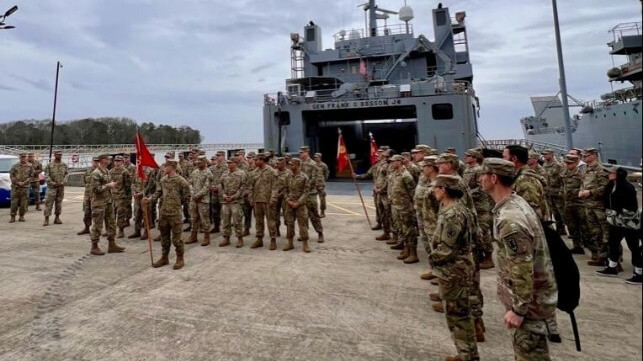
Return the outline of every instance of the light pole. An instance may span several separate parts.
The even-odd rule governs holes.
[[[0,16],[0,30],[4,30],[13,29],[15,28],[15,26],[5,25],[5,19],[12,14],[18,10],[18,6],[13,6],[13,7],[7,10],[4,14]]]
[[[53,109],[52,121],[51,125],[50,146],[49,157],[49,161],[51,161],[53,149],[54,136],[55,122],[56,111],[57,95],[58,87],[59,71],[61,67],[62,69],[62,65],[59,60],[57,63],[55,86],[54,98]]]
[[[563,58],[560,32],[557,5],[556,0],[552,0],[553,15],[554,21],[556,43],[559,72],[560,92],[561,92],[562,100],[565,133],[566,137],[566,144],[567,150],[573,149],[573,144],[571,127],[571,123],[569,115],[568,97],[567,90]]]

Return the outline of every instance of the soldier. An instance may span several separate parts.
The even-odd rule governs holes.
[[[578,197],[583,181],[583,174],[578,168],[579,157],[572,154],[565,155],[565,169],[561,176],[562,184],[559,197],[564,201],[564,218],[573,243],[572,254],[585,254],[584,246],[590,249],[593,248],[588,239],[584,237],[586,232],[584,228],[586,224],[586,217],[585,210],[582,199]]]
[[[368,169],[367,173],[360,175],[353,173],[353,177],[357,179],[366,179],[371,178],[375,181],[377,179],[378,173],[381,168],[382,164],[387,163],[383,156],[384,151],[381,146],[376,152],[377,158],[377,162]],[[375,191],[376,188],[374,184],[373,191],[373,196],[374,204],[376,211],[376,225],[371,228],[374,230],[378,230],[382,229],[383,223],[381,213],[381,208],[377,205],[379,204],[378,195]],[[390,228],[387,233],[385,230],[384,235],[377,238],[387,237],[390,239],[390,237],[386,234],[390,233]]]
[[[137,167],[131,161],[131,153],[123,153],[123,166],[127,171],[132,179],[136,178],[137,171]],[[126,200],[126,212],[127,226],[130,226],[130,219],[132,219],[133,215],[132,203],[133,191],[131,187],[127,189]]]
[[[564,166],[555,159],[553,151],[550,149],[546,149],[541,152],[545,160],[543,167],[545,171],[546,184],[545,192],[550,210],[556,223],[556,228],[560,235],[565,234],[564,209],[563,199],[561,197],[561,191],[563,180],[563,173],[565,170]]]
[[[308,177],[301,169],[302,161],[297,158],[292,158],[290,164],[290,169],[291,173],[286,176],[285,187],[285,206],[284,204],[285,219],[287,226],[287,244],[283,251],[289,251],[295,248],[293,242],[295,231],[295,218],[299,228],[299,237],[303,243],[303,250],[306,254],[311,252],[308,243],[308,209],[306,205],[310,187]]]
[[[436,200],[441,202],[434,239],[435,247],[429,256],[429,260],[438,279],[442,301],[448,327],[458,351],[458,356],[445,358],[452,361],[469,360],[479,360],[469,293],[475,270],[475,266],[472,254],[472,248],[477,227],[473,221],[472,213],[467,211],[462,202],[457,201],[467,192],[458,176],[448,175],[438,175],[433,183],[433,190]]]
[[[315,153],[313,158],[315,162],[321,170],[322,174],[323,185],[323,189],[319,192],[320,214],[320,218],[325,218],[325,211],[327,207],[326,202],[326,189],[325,191],[326,183],[329,178],[329,169],[326,163],[322,162],[322,153]]]
[[[272,205],[276,202],[277,184],[277,178],[276,171],[267,164],[268,158],[266,154],[259,153],[256,157],[255,161],[256,169],[250,176],[249,187],[250,203],[254,210],[255,220],[256,241],[251,246],[252,249],[263,247],[263,239],[266,223],[270,237],[270,250],[275,250],[277,247],[276,241],[275,218]]]
[[[603,200],[604,189],[608,182],[608,174],[599,162],[597,157],[598,153],[595,148],[588,148],[584,150],[583,156],[587,165],[584,175],[582,186],[577,196],[583,200],[585,210],[587,223],[586,228],[592,244],[592,259],[588,261],[588,265],[593,266],[605,266],[607,257],[608,248],[607,244],[608,238],[608,226],[605,213],[605,206]]]
[[[212,185],[213,177],[212,173],[207,167],[207,158],[203,155],[199,155],[197,159],[197,167],[190,176],[189,181],[192,197],[190,201],[190,219],[192,223],[191,234],[186,244],[196,243],[199,230],[204,234],[203,240],[201,246],[208,246],[210,243],[210,224],[209,220],[210,198],[210,190]]]
[[[419,167],[413,162],[412,161],[412,155],[413,157],[418,153],[417,149],[413,149],[412,152],[414,153],[408,152],[403,152],[402,155],[404,159],[403,164],[406,169],[411,175],[416,183],[418,182],[420,175],[421,171]]]
[[[35,159],[33,152],[29,152],[27,160],[30,164],[31,163],[34,169],[34,177],[31,183],[31,189],[34,196],[34,202],[36,206],[35,210],[39,211],[41,210],[40,203],[41,205],[40,193],[40,189],[39,174],[43,171],[43,167],[41,162]]]
[[[313,226],[314,230],[318,233],[318,243],[323,243],[324,241],[323,228],[320,217],[318,207],[317,196],[319,192],[323,191],[323,177],[321,169],[317,165],[309,156],[309,147],[305,146],[299,148],[299,157],[301,160],[301,171],[306,174],[309,180],[309,189],[306,204],[307,209],[308,207],[308,217]]]
[[[277,157],[275,160],[277,182],[276,191],[273,195],[274,203],[271,199],[271,207],[273,207],[273,213],[275,217],[275,230],[278,237],[280,236],[281,214],[284,212],[287,205],[285,205],[286,187],[286,182],[287,176],[292,173],[286,166],[285,158],[281,157]]]
[[[92,157],[92,166],[85,172],[83,177],[84,185],[83,208],[83,217],[84,229],[78,232],[77,235],[89,234],[92,221],[91,194],[92,196],[91,187],[91,176],[93,172],[98,166],[99,161],[98,157]]]
[[[246,157],[246,169],[244,170],[247,184],[244,185],[244,195],[243,200],[241,204],[244,217],[243,218],[244,222],[243,225],[244,227],[243,236],[249,236],[252,220],[253,207],[250,201],[250,184],[249,184],[256,169],[255,160],[256,152],[249,152]]]
[[[429,147],[425,145],[417,145],[411,152],[413,159],[413,166],[418,169],[419,173],[416,180],[417,184],[414,195],[413,203],[418,227],[418,231],[420,242],[425,246],[427,242],[427,236],[424,230],[423,219],[421,212],[421,207],[423,203],[429,183],[427,178],[424,174],[423,169],[422,162],[424,154],[428,154]]]
[[[184,245],[181,237],[182,231],[182,211],[181,204],[190,198],[190,187],[187,181],[178,173],[178,162],[172,158],[168,158],[165,164],[164,171],[165,175],[161,179],[159,186],[150,200],[162,198],[161,205],[159,211],[159,227],[161,235],[162,253],[161,258],[152,265],[155,269],[169,264],[168,258],[171,244],[174,245],[176,253],[176,262],[172,268],[176,270],[183,268],[184,264]],[[143,203],[145,206],[148,202],[148,198],[144,198]]]
[[[181,175],[190,183],[190,178],[193,172],[197,167],[198,150],[194,149],[187,154],[189,159],[185,159],[185,155],[184,152],[179,152],[179,160],[178,164],[182,171]],[[184,230],[185,232],[193,230],[192,226],[190,208],[190,200],[182,205],[183,215],[183,223],[188,224],[188,225]]]
[[[527,165],[537,174],[542,177],[546,180],[547,174],[544,168],[544,167],[539,164],[540,156],[537,152],[533,150],[529,150],[528,153],[528,158]]]
[[[132,175],[131,190],[130,192],[134,199],[133,218],[134,216],[134,232],[128,236],[129,239],[133,239],[137,238],[148,239],[147,228],[142,236],[141,231],[143,227],[144,218],[142,200],[145,196],[145,189],[149,176],[144,179],[139,178],[135,169]]]
[[[538,214],[541,221],[545,221],[549,219],[548,212],[548,208],[544,191],[544,186],[545,180],[527,165],[528,157],[528,150],[520,145],[508,145],[503,151],[503,159],[513,162],[515,166],[515,181],[513,184],[514,191],[526,201],[534,210]]]
[[[150,197],[155,193],[157,186],[157,182],[156,182],[160,169],[150,167],[146,167],[145,172],[146,177],[144,189],[144,197]],[[157,210],[155,202],[150,201],[147,205],[148,215],[149,213],[151,225],[150,226],[151,229],[155,228],[157,217]],[[153,157],[156,155],[152,152],[151,155]]]
[[[127,210],[129,201],[128,194],[131,194],[131,176],[124,166],[123,157],[119,155],[114,157],[114,167],[109,172],[110,180],[117,185],[112,189],[112,193],[116,223],[118,230],[117,238],[124,238],[124,229],[127,225]]]
[[[90,238],[92,245],[90,252],[93,255],[102,255],[106,254],[98,247],[103,224],[105,224],[108,241],[108,253],[119,253],[124,251],[124,248],[118,246],[115,242],[115,228],[114,211],[112,195],[112,190],[117,187],[117,183],[110,180],[109,172],[107,168],[111,161],[111,156],[107,154],[103,154],[99,156],[99,166],[91,173],[91,190],[92,228],[90,234]]]
[[[465,163],[460,160],[459,160],[457,169],[456,171],[459,176],[462,177],[466,168],[466,167]],[[445,149],[445,153],[455,155],[457,156],[456,148],[454,147],[448,147]]]
[[[515,180],[515,165],[511,162],[490,157],[483,162],[480,179],[483,190],[491,195],[496,204],[493,211],[494,217],[494,236],[497,246],[497,258],[499,267],[498,278],[498,296],[506,311],[503,320],[507,329],[515,329],[513,340],[514,353],[516,360],[550,360],[547,342],[547,325],[546,320],[554,318],[557,301],[557,289],[546,241],[539,217],[524,199],[513,193],[512,184]]]
[[[68,166],[62,162],[62,151],[54,151],[54,160],[48,163],[45,169],[45,176],[48,187],[46,195],[45,204],[44,218],[43,226],[49,226],[49,219],[54,205],[55,203],[55,215],[54,224],[62,224],[60,217],[64,195],[65,180],[68,173]]]
[[[223,208],[222,217],[223,235],[223,239],[218,247],[224,247],[230,245],[230,238],[232,225],[234,225],[236,235],[238,239],[236,247],[239,248],[243,247],[243,239],[242,222],[243,212],[241,208],[241,203],[244,197],[246,181],[246,173],[238,168],[239,161],[237,157],[227,161],[229,171],[223,175],[221,179],[220,190],[222,196]]]
[[[29,189],[34,176],[34,169],[31,163],[27,162],[27,153],[19,153],[19,162],[13,165],[10,171],[11,189],[11,217],[9,223],[15,222],[15,217],[18,212],[19,214],[18,222],[25,222],[24,216],[27,210],[27,206],[29,201]]]
[[[211,191],[210,208],[211,206],[211,215],[213,227],[210,233],[220,233],[221,213],[221,208],[220,183],[221,179],[224,173],[228,171],[224,151],[218,151],[214,157],[212,157],[212,164],[209,168],[213,176]]]
[[[403,243],[404,247],[401,254],[397,258],[407,264],[415,263],[419,261],[417,255],[417,227],[413,205],[413,198],[416,186],[415,182],[410,174],[403,165],[404,159],[402,155],[396,155],[392,157],[392,174],[390,180],[390,185],[389,194],[391,201],[394,221],[398,234],[399,241]]]
[[[422,220],[421,224],[424,229],[425,239],[423,239],[425,250],[429,256],[433,247],[435,230],[436,228],[439,209],[439,203],[435,197],[433,188],[430,186],[432,181],[438,176],[438,168],[435,162],[438,158],[435,156],[426,156],[421,164],[423,169],[423,177],[425,177],[427,183],[424,196],[418,199],[418,208],[420,212]],[[432,271],[428,271],[420,276],[422,280],[432,280],[436,278]]]

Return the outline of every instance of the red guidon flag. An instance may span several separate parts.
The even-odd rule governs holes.
[[[143,166],[148,166],[154,168],[159,168],[159,167],[154,158],[149,151],[140,133],[137,131],[135,140],[137,163],[137,174],[139,178],[144,180],[146,178]]]
[[[369,132],[370,142],[370,159],[371,165],[373,165],[378,162],[377,161],[377,153],[378,147],[372,133]]]
[[[337,160],[337,173],[341,173],[345,168],[349,166],[349,157],[344,141],[343,136],[340,129],[338,129],[339,136],[338,137]]]

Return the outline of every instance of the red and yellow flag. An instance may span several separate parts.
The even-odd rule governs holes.
[[[137,131],[135,140],[137,163],[137,175],[139,178],[144,180],[146,178],[143,166],[148,166],[154,168],[159,168],[159,167],[154,158],[149,151],[140,133]]]
[[[349,166],[349,157],[344,141],[343,136],[340,129],[338,129],[338,133],[339,133],[338,137],[337,160],[337,173],[341,173],[345,168]]]
[[[370,161],[371,165],[373,165],[378,162],[377,161],[377,154],[378,146],[374,138],[372,133],[369,132],[370,142]]]

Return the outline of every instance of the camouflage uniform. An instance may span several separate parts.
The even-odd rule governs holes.
[[[211,211],[211,220],[215,228],[219,229],[221,221],[221,198],[219,192],[219,188],[221,179],[224,173],[228,171],[228,167],[224,164],[216,164],[212,165],[209,169],[213,176],[212,184],[214,189],[211,193],[210,205]]]
[[[306,174],[309,180],[309,189],[306,204],[307,209],[308,207],[308,216],[316,232],[321,234],[323,232],[323,228],[319,214],[317,198],[319,192],[323,187],[323,176],[321,170],[311,158],[306,161],[302,161],[301,170],[302,173]]]
[[[327,179],[328,181],[330,172],[328,167],[327,164],[322,161],[322,162],[317,163],[321,171],[322,175],[322,184],[323,184],[322,188],[319,192],[319,200],[320,206],[319,204],[321,214],[325,214],[325,211],[327,207],[326,198],[326,188],[325,190]]]
[[[221,189],[222,195],[235,197],[231,202],[225,202],[222,197],[223,205],[222,224],[224,237],[229,238],[231,234],[231,227],[234,225],[236,237],[242,237],[243,235],[242,224],[243,212],[240,204],[243,200],[245,192],[246,179],[246,175],[244,171],[238,169],[233,172],[228,172],[223,175],[221,179]]]
[[[191,189],[192,197],[189,202],[190,219],[193,233],[201,231],[205,233],[209,233],[210,229],[209,211],[210,207],[210,189],[212,184],[213,176],[210,170],[207,167],[202,170],[198,168],[193,170],[190,176],[189,181]],[[198,197],[198,200],[193,199]]]
[[[105,224],[108,239],[113,241],[115,234],[115,228],[114,211],[112,195],[112,190],[108,185],[110,182],[109,170],[98,167],[91,173],[91,190],[92,228],[90,234],[90,239],[94,242],[98,242],[102,231],[103,224]]]
[[[398,240],[411,248],[417,247],[417,225],[415,215],[413,208],[413,196],[416,185],[411,174],[403,168],[400,170],[393,171],[391,177],[389,195],[391,200],[393,220],[398,236]]]
[[[529,204],[534,210],[541,221],[549,220],[548,209],[544,192],[544,185],[545,181],[543,177],[539,175],[526,165],[517,170],[515,182],[512,186],[513,190]]]
[[[109,172],[110,181],[116,182],[116,186],[112,189],[112,193],[116,222],[116,226],[121,229],[127,226],[127,212],[128,198],[128,194],[131,194],[131,176],[127,170],[122,166],[112,168]]]
[[[545,193],[547,197],[548,204],[556,222],[556,230],[563,233],[565,225],[564,218],[564,203],[561,195],[561,191],[563,180],[562,176],[565,169],[562,164],[553,159],[551,163],[545,162],[543,167],[546,175],[547,185],[545,189]]]
[[[127,190],[126,197],[126,219],[129,221],[133,216],[133,208],[132,203],[133,191],[131,187]],[[138,178],[137,173],[137,168],[135,164],[130,163],[123,165],[130,175],[132,179]]]
[[[288,176],[293,173],[288,169],[286,168],[282,171],[276,169],[276,192],[274,193],[273,212],[275,216],[275,229],[278,235],[281,222],[281,217],[283,213],[285,223],[285,210],[287,206],[285,202],[286,188],[286,180]]]
[[[392,230],[392,222],[390,201],[388,197],[388,182],[389,164],[383,161],[382,160],[374,173],[374,191],[377,190],[376,197],[376,208],[379,213],[382,226],[384,233],[390,233]]]
[[[431,254],[432,249],[436,247],[435,242],[435,237],[434,237],[437,224],[438,216],[440,205],[434,195],[433,188],[428,186],[424,199],[420,206],[422,217],[422,224],[427,238],[425,244],[424,244],[427,254]]]
[[[404,166],[411,175],[416,183],[419,181],[420,176],[422,172],[420,168],[414,163],[410,162]]]
[[[184,159],[184,160],[178,162],[179,166],[182,171],[181,175],[190,183],[190,179],[193,172],[197,167],[196,163],[196,159],[194,160],[188,160]],[[186,221],[192,225],[191,216],[192,215],[191,208],[191,199],[183,203],[182,206],[183,216]],[[209,219],[209,209],[207,213],[208,215],[208,221]]]
[[[608,224],[606,219],[605,210],[603,199],[604,189],[608,182],[608,174],[599,162],[594,165],[587,165],[584,175],[581,187],[581,191],[586,190],[590,191],[590,195],[582,200],[584,204],[586,216],[586,229],[591,240],[590,241],[592,253],[597,255],[603,258],[607,257],[608,247]]]
[[[378,162],[371,166],[365,174],[359,175],[355,178],[361,179],[374,178],[374,183],[378,176],[378,172],[381,165],[386,163],[382,161],[378,161]],[[374,204],[376,211],[376,223],[381,226],[383,223],[381,215],[381,210],[378,204],[379,204],[378,195],[375,191],[375,184],[373,190],[373,198]]]
[[[43,170],[43,167],[41,162],[35,159],[29,161],[32,165],[34,169],[34,177],[31,183],[31,189],[34,196],[34,200],[35,204],[36,204],[38,208],[41,202],[40,195],[40,183],[38,178],[40,174]]]
[[[419,176],[417,185],[415,189],[413,200],[413,205],[415,212],[418,228],[418,232],[420,240],[425,247],[428,243],[428,236],[425,231],[424,224],[422,206],[425,201],[429,187],[430,181],[422,172]]]
[[[297,201],[300,205],[298,208],[294,209],[286,204],[284,206],[285,219],[287,227],[287,240],[293,240],[295,233],[295,220],[296,218],[299,230],[299,237],[303,242],[309,239],[308,230],[308,207],[306,206],[306,202],[310,188],[308,176],[300,171],[296,174],[290,173],[286,176],[285,185],[285,201]]]
[[[433,268],[434,275],[438,278],[447,324],[461,360],[479,360],[469,294],[475,267],[472,255],[472,245],[475,233],[472,214],[465,209],[461,202],[455,202],[452,206],[442,207],[439,212],[436,230],[434,236],[435,247],[429,256],[429,260]]]
[[[158,187],[150,200],[155,200],[162,199],[161,205],[159,209],[159,227],[163,254],[168,254],[172,243],[175,246],[177,257],[182,257],[184,253],[184,245],[181,237],[182,231],[182,209],[181,205],[189,199],[190,195],[190,187],[188,183],[177,171],[177,175],[173,176],[163,176],[160,181]]]
[[[524,199],[514,194],[497,203],[493,211],[494,217],[494,237],[497,243],[497,258],[499,266],[497,295],[507,311],[511,310],[524,318],[522,325],[515,331],[513,342],[516,360],[549,360],[547,341],[547,320],[554,319],[557,302],[557,287],[543,229],[533,208]]]
[[[144,193],[145,197],[151,197],[156,191],[158,183],[157,182],[158,173],[160,172],[160,169],[152,168],[147,168],[146,173],[147,180],[145,186]],[[153,229],[157,219],[157,200],[150,200],[148,204],[151,225]]]
[[[90,168],[84,174],[83,179],[84,185],[83,208],[83,223],[88,230],[92,223],[92,213],[91,200],[92,196],[91,183],[91,176],[94,170]]]
[[[463,179],[471,196],[477,217],[477,223],[480,233],[484,255],[491,255],[493,252],[493,239],[491,229],[493,222],[493,217],[491,212],[495,204],[492,198],[486,193],[482,189],[478,179],[478,171],[480,170],[480,166],[468,166],[465,170]]]
[[[593,250],[593,246],[587,236],[585,228],[587,223],[584,205],[582,199],[577,196],[581,188],[583,180],[583,173],[577,168],[573,171],[565,169],[562,175],[562,186],[560,190],[560,196],[564,203],[564,218],[575,248],[586,247]]]
[[[11,207],[10,209],[11,217],[15,217],[18,212],[20,217],[23,217],[27,210],[27,206],[29,202],[29,189],[31,185],[31,182],[34,177],[34,168],[30,163],[26,162],[23,164],[21,163],[17,163],[13,165],[10,171],[11,189]],[[22,186],[17,185],[19,182],[23,182]]]
[[[44,216],[49,217],[52,212],[52,208],[55,202],[55,215],[58,216],[61,214],[64,195],[65,179],[68,174],[68,167],[65,163],[52,161],[48,163],[45,169],[45,176],[48,187],[46,195],[45,204]]]
[[[254,173],[256,171],[256,167],[249,164],[248,163],[245,172],[245,176],[244,193],[243,200],[241,204],[242,208],[244,234],[248,234],[252,224],[252,220],[253,208],[250,202],[250,183]]]
[[[265,165],[264,168],[257,167],[255,171],[251,176],[252,177],[249,183],[250,187],[250,199],[253,204],[255,219],[255,230],[257,238],[261,239],[264,235],[265,225],[265,221],[267,221],[267,226],[270,237],[276,238],[275,218],[274,209],[270,204],[271,200],[276,201],[276,195],[277,177],[276,172],[270,165]],[[276,192],[273,198],[273,191]]]
[[[140,179],[137,175],[132,178],[131,189],[131,193],[134,198],[133,211],[133,218],[135,234],[139,234],[143,226],[144,218],[142,204],[142,199],[144,196],[145,187],[147,183],[148,177],[144,180]]]

